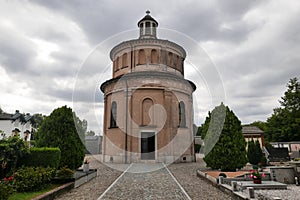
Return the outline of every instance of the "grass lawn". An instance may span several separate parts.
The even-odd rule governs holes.
[[[12,194],[9,198],[9,200],[29,200],[40,195],[49,191],[61,185],[57,184],[49,184],[47,187],[39,191],[30,192],[16,193]]]

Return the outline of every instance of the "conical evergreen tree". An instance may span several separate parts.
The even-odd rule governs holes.
[[[72,111],[72,109],[66,106],[55,109],[50,115],[44,119],[36,135],[36,145],[39,147],[59,147],[61,151],[61,159],[59,167],[63,167],[66,166],[72,169],[75,169],[81,166],[85,155],[85,147],[83,143],[84,135],[84,128],[81,121]],[[80,129],[79,125],[83,126]]]
[[[234,171],[237,169],[241,169],[247,163],[246,150],[246,143],[244,137],[242,133],[242,128],[240,120],[236,117],[234,113],[227,107],[222,104],[216,107],[206,119],[203,128],[202,137],[204,137],[204,146],[205,144],[204,153],[205,155],[204,160],[208,167],[215,169],[220,169],[223,171]],[[206,140],[206,137],[215,139],[219,134],[219,137],[216,143],[213,147],[207,147],[215,142],[207,143],[207,141],[213,141],[210,139]],[[212,149],[209,152],[205,149]]]

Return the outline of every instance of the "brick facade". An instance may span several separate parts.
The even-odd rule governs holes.
[[[101,85],[101,89],[104,94],[104,130],[102,147],[103,159],[106,162],[126,163],[146,161],[151,160],[155,162],[163,162],[167,163],[183,161],[194,161],[193,136],[193,103],[192,94],[197,87],[190,81],[184,79],[184,61],[186,54],[184,49],[180,46],[170,41],[157,39],[156,32],[157,23],[148,13],[143,19],[138,22],[141,35],[139,39],[127,41],[118,45],[111,50],[110,56],[113,63],[113,78],[105,82]],[[142,34],[148,32],[142,30],[147,23],[151,30],[147,36]]]

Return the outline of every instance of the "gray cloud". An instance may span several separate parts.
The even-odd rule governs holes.
[[[300,62],[300,23],[298,19],[300,8],[300,4],[296,1],[257,1],[216,0],[207,2],[197,1],[161,1],[157,0],[144,2],[140,1],[81,0],[69,1],[52,0],[54,1],[43,1],[17,2],[13,4],[6,2],[1,2],[0,39],[0,70],[5,69],[7,82],[15,80],[14,87],[18,88],[27,87],[27,93],[23,94],[24,98],[33,104],[27,103],[26,108],[33,112],[35,108],[42,112],[48,112],[56,106],[62,104],[72,104],[73,87],[75,87],[75,100],[83,117],[91,121],[93,129],[100,129],[96,122],[95,113],[91,111],[93,103],[97,102],[97,108],[103,107],[103,96],[98,88],[100,84],[111,77],[110,61],[108,55],[110,48],[123,40],[136,38],[138,34],[136,22],[143,17],[147,9],[151,9],[151,15],[159,22],[159,28],[166,28],[173,29],[191,37],[203,47],[200,53],[191,43],[177,38],[166,31],[158,30],[162,37],[179,43],[188,50],[188,59],[198,58],[202,63],[198,66],[205,76],[187,70],[187,78],[199,84],[196,98],[203,105],[198,105],[200,114],[194,114],[201,117],[197,124],[202,123],[206,116],[208,110],[213,109],[205,83],[210,84],[211,88],[219,88],[214,84],[215,71],[203,67],[215,66],[219,72],[226,95],[226,102],[244,123],[259,120],[266,120],[270,115],[273,108],[279,105],[278,100],[283,94],[286,84],[291,77],[300,76],[299,66]],[[1,85],[1,90],[4,94],[0,101],[1,108],[15,110],[26,103],[11,103],[11,96],[18,97],[18,91]],[[88,53],[97,45],[113,35],[131,29],[137,30],[121,37],[116,37],[109,43],[104,42],[102,46],[91,54]],[[208,66],[207,55],[212,61]],[[47,44],[39,44],[35,41],[42,41]]]
[[[26,71],[30,69],[31,59],[36,56],[36,54],[33,48],[33,44],[29,41],[21,36],[19,36],[14,33],[4,29],[0,27],[0,33],[1,31],[0,40],[0,62],[3,67],[9,72],[14,73],[22,72]]]

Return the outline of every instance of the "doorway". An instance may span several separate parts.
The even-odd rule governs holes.
[[[155,132],[141,132],[141,160],[155,160]]]

